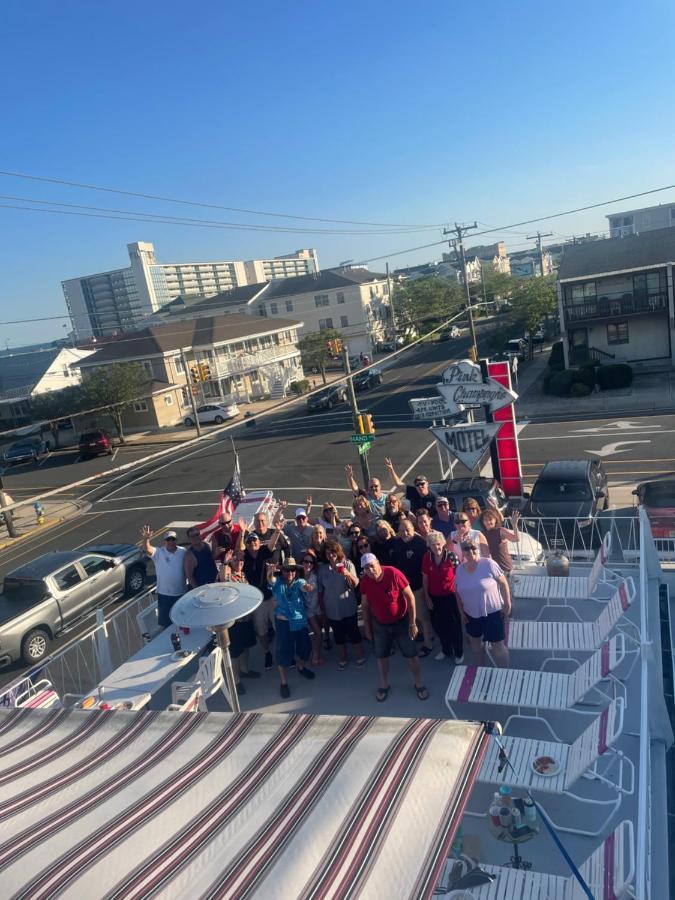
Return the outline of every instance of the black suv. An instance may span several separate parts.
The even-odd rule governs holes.
[[[327,388],[311,396],[307,400],[307,408],[309,412],[324,410],[330,410],[335,406],[345,402],[347,395],[345,384],[338,384]]]
[[[469,497],[477,500],[482,510],[487,506],[487,498],[491,498],[491,504],[497,507],[505,515],[507,508],[507,498],[499,482],[495,478],[481,477],[473,477],[459,478],[437,483],[429,484],[430,488],[434,493],[448,498],[450,510],[453,513],[461,509],[465,499]]]
[[[532,535],[550,548],[581,549],[599,547],[601,536],[598,529],[593,527],[596,514],[609,507],[609,493],[606,473],[600,460],[583,460],[557,460],[546,463],[540,473],[522,511],[523,523]]]
[[[381,370],[375,368],[371,368],[353,377],[353,387],[356,392],[367,390],[382,384],[383,379]]]

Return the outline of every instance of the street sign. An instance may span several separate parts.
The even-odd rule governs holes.
[[[360,455],[364,455],[368,451],[370,450],[373,444],[372,440],[366,442],[360,443],[358,447],[358,451]]]
[[[484,384],[480,367],[469,360],[463,360],[446,368],[443,373],[443,381],[435,387],[453,414],[467,407],[488,406],[491,413],[513,403],[517,399],[518,395],[490,377]]]
[[[374,439],[375,435],[371,434],[352,434],[350,438],[352,443],[361,444],[368,443],[372,444]]]
[[[412,411],[414,420],[430,420],[439,419],[455,414],[447,406],[443,398],[436,396],[431,397],[411,399],[408,402]]]
[[[474,470],[480,461],[489,445],[501,427],[501,423],[489,423],[479,422],[446,427],[434,427],[430,429],[436,440],[470,470]]]

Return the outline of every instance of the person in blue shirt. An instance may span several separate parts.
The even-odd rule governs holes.
[[[280,696],[285,699],[290,696],[290,688],[287,681],[288,670],[294,663],[299,674],[310,681],[315,678],[315,673],[306,666],[311,654],[311,642],[309,632],[305,599],[305,594],[313,589],[304,578],[298,578],[297,574],[300,568],[293,557],[288,557],[282,564],[280,578],[274,563],[267,562],[267,579],[274,605],[276,640],[276,659],[280,676]]]

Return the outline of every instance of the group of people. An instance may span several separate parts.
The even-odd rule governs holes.
[[[506,528],[499,509],[466,496],[460,511],[452,512],[447,497],[434,494],[425,475],[416,475],[411,485],[403,483],[389,458],[385,462],[393,487],[384,492],[380,478],[372,477],[363,487],[357,483],[351,466],[345,466],[346,479],[354,498],[349,515],[343,518],[333,502],[326,502],[314,516],[311,496],[288,522],[285,502],[281,501],[270,523],[266,512],[257,513],[250,529],[244,520],[234,521],[229,512],[221,515],[218,528],[206,542],[197,526],[187,530],[188,547],[179,547],[176,532],[164,533],[162,547],[153,547],[149,525],[141,529],[145,550],[153,559],[157,580],[159,625],[169,627],[171,606],[188,589],[219,581],[246,582],[260,589],[264,600],[251,616],[238,621],[229,632],[238,692],[246,693],[242,679],[262,677],[249,667],[249,650],[260,642],[266,669],[278,668],[281,698],[290,697],[289,673],[292,668],[303,678],[314,679],[316,669],[326,664],[325,654],[335,642],[338,670],[343,671],[352,662],[360,668],[366,661],[363,637],[371,642],[378,669],[377,701],[384,702],[389,695],[389,658],[398,651],[407,661],[418,698],[425,701],[430,694],[423,682],[421,660],[437,650],[435,659],[463,663],[465,639],[478,665],[483,664],[486,642],[496,665],[508,666],[508,651],[505,644],[505,621],[511,611],[509,543],[519,541],[518,512],[511,514],[511,528]]]

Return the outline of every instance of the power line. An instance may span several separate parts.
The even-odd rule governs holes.
[[[36,181],[103,192],[192,206],[271,217],[339,224],[361,225],[365,226],[405,228],[412,230],[424,230],[441,227],[440,223],[421,226],[400,225],[393,223],[382,223],[307,216],[261,211],[215,204],[131,191],[43,176],[39,176],[7,171],[0,171],[0,176]]]

